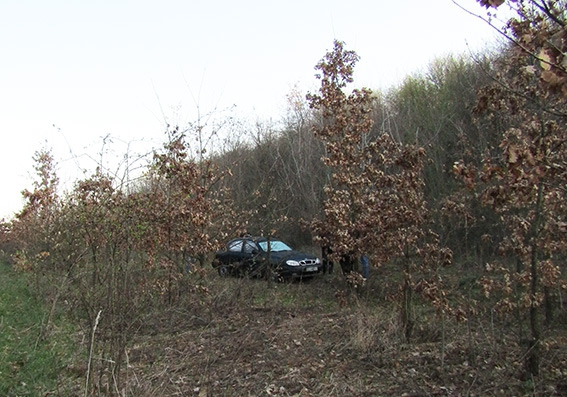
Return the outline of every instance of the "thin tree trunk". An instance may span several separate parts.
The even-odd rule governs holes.
[[[405,338],[409,342],[412,336],[414,324],[413,311],[413,291],[411,283],[411,278],[409,257],[405,256],[404,259],[404,278],[403,291],[402,314],[402,324],[404,331]]]
[[[527,345],[527,350],[525,356],[525,367],[527,374],[534,376],[539,375],[540,359],[541,322],[540,315],[540,309],[537,300],[538,286],[539,282],[537,237],[539,232],[543,207],[543,194],[544,186],[541,182],[538,187],[538,194],[536,206],[536,214],[531,235],[532,242],[531,247],[532,248],[530,270],[531,274],[530,293],[531,303],[529,313],[531,337]]]

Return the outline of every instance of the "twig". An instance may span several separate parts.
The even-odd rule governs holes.
[[[89,382],[92,358],[92,356],[94,345],[95,332],[99,322],[102,310],[99,310],[92,330],[91,340],[88,359],[87,372],[86,376],[85,393],[85,397],[87,397],[89,392]]]

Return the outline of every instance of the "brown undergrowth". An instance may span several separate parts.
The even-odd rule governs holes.
[[[512,396],[563,396],[567,386],[567,334],[563,332],[548,338],[541,376],[537,378],[521,379],[522,362],[513,329],[497,318],[481,316],[460,323],[448,318],[444,321],[431,310],[423,307],[413,341],[405,342],[396,309],[384,294],[384,288],[377,280],[357,291],[349,290],[338,276],[323,278],[304,283],[278,284],[269,289],[263,280],[219,279],[210,274],[215,283],[207,287],[187,289],[175,306],[150,315],[140,328],[127,352],[127,363],[123,376],[127,378],[125,389],[112,391],[124,395],[149,396],[344,396]],[[78,383],[82,374],[74,368]],[[106,395],[107,391],[94,389],[95,393]]]

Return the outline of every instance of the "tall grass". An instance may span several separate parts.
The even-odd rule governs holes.
[[[0,262],[0,396],[26,396],[67,395],[69,382],[62,382],[61,375],[66,367],[69,356],[74,349],[70,337],[71,331],[58,317],[52,322],[49,332],[45,332],[44,325],[47,319],[49,312],[37,298],[32,295],[27,283],[26,276],[13,271],[10,265]]]

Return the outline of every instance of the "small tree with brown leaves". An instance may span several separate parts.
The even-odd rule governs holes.
[[[413,293],[417,288],[433,298],[436,303],[445,308],[446,302],[440,293],[432,293],[434,285],[438,285],[437,280],[428,282],[422,277],[427,273],[451,262],[451,254],[449,250],[439,248],[437,236],[427,229],[428,211],[423,196],[423,170],[425,159],[425,150],[419,146],[397,142],[387,133],[374,140],[367,138],[372,126],[371,112],[373,100],[371,91],[367,89],[353,90],[349,95],[343,91],[349,83],[353,83],[353,72],[358,56],[352,51],[345,50],[343,43],[335,41],[333,51],[329,52],[316,66],[321,86],[318,94],[309,94],[308,99],[312,108],[321,112],[324,123],[314,131],[325,142],[327,155],[323,159],[330,170],[330,180],[325,189],[326,197],[322,218],[312,224],[322,244],[331,246],[335,259],[348,258],[343,264],[350,263],[361,254],[368,254],[376,266],[393,261],[399,262],[403,280],[401,287],[401,314],[406,337],[410,338],[414,324]],[[343,271],[348,273],[353,270],[352,266],[344,266]]]
[[[203,266],[206,260],[206,255],[219,245],[219,240],[224,238],[231,217],[224,211],[222,196],[224,191],[220,183],[224,176],[211,161],[203,156],[198,161],[191,157],[190,149],[185,132],[178,128],[168,131],[168,140],[164,145],[163,150],[155,153],[153,162],[146,176],[145,186],[138,192],[132,195],[141,203],[137,207],[139,212],[137,216],[145,225],[143,235],[143,245],[139,248],[148,251],[151,265],[160,267],[168,274],[167,283],[161,287],[171,302],[173,290],[188,265],[188,261],[196,262]]]
[[[495,83],[482,90],[475,110],[478,116],[488,115],[480,127],[491,128],[497,120],[504,120],[509,127],[502,138],[499,146],[486,154],[481,168],[477,169],[460,161],[455,164],[454,171],[484,204],[494,209],[508,233],[499,246],[504,259],[487,265],[488,274],[481,280],[486,296],[499,291],[498,305],[501,309],[524,313],[528,319],[529,337],[521,341],[525,349],[525,375],[532,376],[539,373],[543,335],[543,314],[550,320],[552,313],[552,291],[566,286],[564,271],[560,266],[567,252],[567,191],[565,187],[567,183],[567,108],[564,103],[567,92],[566,56],[567,40],[565,1],[532,1],[511,1],[510,6],[517,11],[517,16],[509,21],[503,32],[512,41],[506,57],[494,79]],[[486,6],[499,7],[504,1],[478,1]]]
[[[56,173],[55,166],[55,161],[50,150],[44,149],[36,152],[34,156],[35,168],[38,179],[33,182],[33,190],[23,190],[22,195],[25,200],[25,204],[23,208],[15,217],[12,230],[20,244],[21,252],[26,252],[30,255],[37,255],[43,252],[48,252],[55,244],[54,238],[57,236],[52,229],[56,218],[56,214],[59,203],[58,190],[58,186],[59,180]]]

